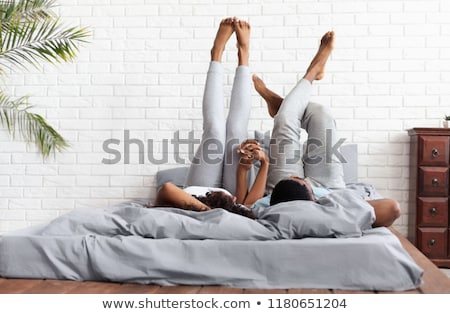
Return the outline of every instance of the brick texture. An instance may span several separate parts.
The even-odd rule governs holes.
[[[360,180],[374,185],[383,196],[397,198],[402,208],[402,216],[395,224],[404,232],[408,222],[408,128],[419,126],[438,127],[444,114],[450,114],[448,85],[450,80],[450,6],[447,0],[416,1],[412,0],[381,1],[365,0],[330,1],[324,0],[232,0],[59,0],[57,10],[67,24],[89,26],[93,32],[90,42],[82,47],[80,56],[75,62],[57,66],[45,64],[26,73],[12,73],[4,80],[5,90],[16,96],[30,95],[36,111],[45,116],[71,143],[71,149],[44,161],[32,146],[17,140],[13,141],[4,130],[0,130],[0,233],[47,221],[75,208],[109,206],[131,198],[152,198],[155,193],[155,175],[158,170],[176,166],[174,149],[170,144],[176,130],[185,138],[193,129],[198,139],[201,128],[201,101],[210,48],[220,20],[227,16],[239,16],[252,24],[251,69],[261,76],[273,90],[284,96],[302,75],[318,45],[320,36],[328,30],[335,30],[337,37],[335,50],[327,67],[327,76],[314,86],[313,99],[332,108],[342,137],[359,145],[360,162],[359,169]],[[262,100],[254,92],[250,125],[252,129],[269,130],[272,124]],[[235,42],[232,38],[223,57],[226,68],[225,89],[227,102],[236,61]],[[121,155],[121,160],[115,164],[104,164],[101,160],[115,157],[104,151],[104,142],[109,139],[120,140],[120,145],[113,146]],[[124,129],[129,130],[129,138],[141,140],[144,145],[130,144],[127,163],[124,157]],[[154,159],[163,159],[164,139],[169,139],[169,158],[165,164],[151,163],[146,155],[151,153]],[[187,147],[180,147],[179,157],[187,159]]]

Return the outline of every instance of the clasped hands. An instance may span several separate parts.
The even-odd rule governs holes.
[[[260,145],[259,142],[253,139],[248,139],[241,144],[237,150],[240,158],[239,165],[249,171],[252,165],[255,161],[259,161],[262,163],[269,161],[263,149]]]

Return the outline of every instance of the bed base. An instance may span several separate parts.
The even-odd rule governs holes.
[[[365,293],[369,294],[380,293],[391,293],[393,292],[341,290],[331,289],[250,289],[232,288],[216,286],[169,286],[147,285],[120,283],[98,282],[85,282],[58,280],[44,280],[12,279],[0,278],[0,293],[5,294],[35,293],[48,294],[344,294],[348,294]],[[404,291],[397,291],[393,293],[412,293],[421,294],[450,293],[450,279],[441,271],[436,266],[402,235],[392,227],[391,231],[397,236],[404,247],[420,267],[424,269],[423,285],[417,289]]]

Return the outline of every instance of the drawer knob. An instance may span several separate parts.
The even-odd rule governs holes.
[[[432,151],[432,156],[433,158],[437,158],[439,155],[439,150],[437,148],[433,148]]]
[[[431,216],[436,216],[437,214],[437,209],[433,207],[433,209],[432,207],[429,211]]]
[[[432,185],[434,186],[438,186],[439,184],[439,180],[437,178],[433,178],[432,181]]]
[[[437,242],[433,239],[432,239],[428,242],[428,246],[431,247],[435,245],[436,243]]]

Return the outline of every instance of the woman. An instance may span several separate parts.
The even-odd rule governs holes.
[[[203,99],[203,134],[201,143],[190,167],[186,183],[187,189],[181,189],[171,183],[164,184],[158,192],[154,206],[171,206],[189,210],[203,211],[219,207],[253,218],[252,214],[243,206],[249,206],[259,199],[264,196],[268,167],[268,159],[258,143],[252,140],[242,141],[247,138],[248,119],[250,114],[252,81],[249,68],[249,50],[250,26],[247,22],[232,18],[228,18],[221,21],[211,52],[211,60],[208,71]],[[238,63],[233,84],[228,117],[225,122],[223,103],[223,72],[222,57],[226,44],[233,33],[237,35]],[[259,161],[261,165],[253,184],[249,187],[247,181],[247,175],[254,161]]]

